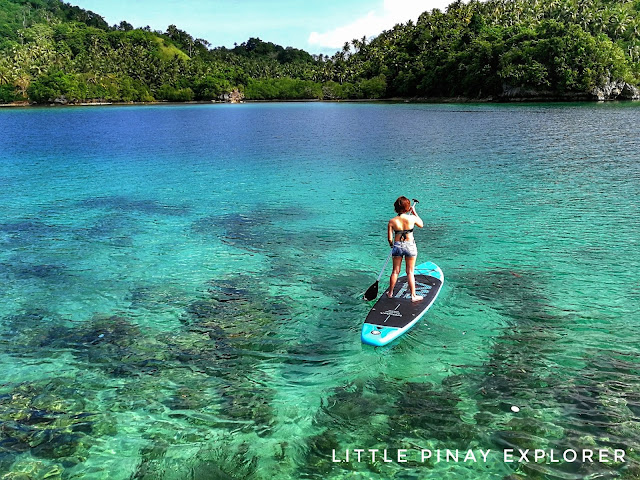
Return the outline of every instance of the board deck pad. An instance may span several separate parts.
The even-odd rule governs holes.
[[[426,275],[415,275],[416,287],[416,294],[424,297],[422,301],[412,302],[406,275],[399,278],[394,289],[394,296],[390,298],[384,293],[369,313],[364,323],[372,325],[399,328],[403,328],[414,320],[418,315],[424,311],[426,305],[432,303],[434,298],[438,292],[442,282],[438,279],[434,277]]]
[[[415,267],[416,294],[424,297],[421,301],[416,302],[412,301],[409,287],[406,275],[399,277],[394,288],[394,295],[390,298],[384,292],[376,302],[364,322],[361,332],[361,339],[363,343],[375,346],[383,346],[388,345],[414,327],[427,312],[438,296],[444,281],[444,275],[441,269],[433,262],[425,262]]]

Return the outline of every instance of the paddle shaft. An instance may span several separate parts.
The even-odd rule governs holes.
[[[388,263],[392,253],[393,249],[392,247],[388,255],[381,271],[377,278],[377,281],[375,282],[379,282]]]

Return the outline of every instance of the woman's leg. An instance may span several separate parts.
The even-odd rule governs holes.
[[[405,264],[406,270],[411,296],[412,301],[419,301],[423,299],[423,296],[416,295],[415,280],[414,273],[414,269],[416,262],[417,257],[405,256]]]
[[[399,256],[392,257],[393,263],[392,274],[391,272],[389,290],[387,291],[387,295],[390,299],[393,295],[393,291],[399,275],[401,270],[402,260],[403,257]]]

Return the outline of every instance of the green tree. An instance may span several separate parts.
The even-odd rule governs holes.
[[[63,98],[67,101],[75,101],[83,98],[78,80],[72,75],[58,71],[50,74],[43,75],[31,83],[27,90],[29,98],[39,103],[48,103]]]
[[[12,85],[5,84],[0,86],[0,103],[7,104],[15,101],[20,99],[20,97],[17,93],[15,87]]]

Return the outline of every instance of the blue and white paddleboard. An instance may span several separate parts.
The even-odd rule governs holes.
[[[396,284],[393,297],[389,298],[384,291],[369,313],[362,328],[361,337],[363,343],[376,346],[384,346],[402,335],[412,328],[423,316],[435,301],[444,282],[444,275],[440,268],[432,262],[425,262],[415,267],[414,272],[416,284],[416,294],[425,297],[420,302],[412,302],[406,275],[399,277]]]

